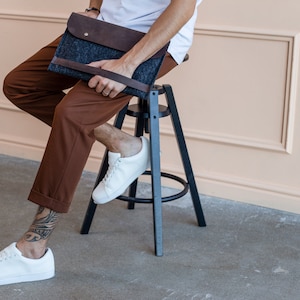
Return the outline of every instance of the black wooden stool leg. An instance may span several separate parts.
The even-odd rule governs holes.
[[[151,167],[152,185],[153,207],[153,223],[154,229],[155,251],[156,256],[162,256],[163,254],[162,222],[162,214],[161,183],[160,160],[160,145],[159,122],[158,93],[158,90],[154,90],[150,92],[150,97],[148,103],[149,110],[150,130],[150,143]]]
[[[200,199],[195,180],[190,160],[185,140],[176,105],[171,85],[164,85],[163,87],[165,91],[166,98],[171,113],[171,117],[177,141],[186,175],[188,183],[189,183],[190,191],[193,202],[194,207],[199,227],[200,226],[205,228],[206,224],[201,204]]]
[[[94,202],[91,196],[84,220],[81,229],[80,233],[83,234],[88,234],[91,226],[92,222],[97,206]],[[105,153],[95,184],[94,189],[104,177],[108,168],[108,152],[106,149]],[[126,114],[128,105],[126,105],[119,113],[115,120],[114,125],[116,127],[120,129],[121,128],[124,121],[125,115]]]

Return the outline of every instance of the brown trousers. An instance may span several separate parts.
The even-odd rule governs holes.
[[[4,80],[3,90],[8,99],[18,107],[52,127],[45,152],[28,199],[41,206],[49,208],[57,212],[66,213],[70,206],[76,188],[89,155],[92,146],[95,141],[93,129],[106,122],[121,110],[130,100],[131,96],[122,93],[113,99],[105,97],[88,87],[86,83],[72,78],[47,71],[48,66],[53,56],[60,39],[58,38],[10,72]],[[177,63],[168,54],[160,71],[159,78],[175,67]],[[66,94],[62,91],[73,88]]]

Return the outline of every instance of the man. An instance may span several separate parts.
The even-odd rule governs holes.
[[[52,127],[47,146],[28,199],[39,206],[32,225],[17,242],[12,244],[0,252],[0,284],[6,284],[47,279],[53,277],[55,272],[53,255],[47,244],[50,236],[57,224],[60,214],[68,211],[72,198],[93,143],[97,140],[106,146],[109,151],[109,167],[107,175],[95,190],[93,196],[96,203],[106,203],[121,194],[128,185],[146,169],[149,161],[148,140],[131,136],[106,123],[112,117],[122,109],[132,97],[121,92],[126,86],[99,76],[92,77],[88,83],[47,71],[48,66],[53,56],[60,39],[58,38],[16,68],[6,76],[3,90],[8,99],[20,108]],[[192,39],[197,7],[202,0],[143,0],[137,6],[134,0],[123,1],[119,0],[91,0],[89,8],[83,13],[90,17],[138,30],[147,32],[143,39],[119,59],[93,62],[91,65],[131,77],[137,67],[171,40],[167,55],[161,68],[159,78],[181,63],[192,42]],[[72,88],[66,95],[63,90]]]

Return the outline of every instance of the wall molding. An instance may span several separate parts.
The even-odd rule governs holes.
[[[195,129],[184,127],[184,135],[186,140],[192,140],[199,141],[222,144],[235,146],[240,147],[253,148],[257,149],[271,151],[287,153],[286,148],[277,144],[279,143],[273,143],[262,140],[248,139],[245,137],[240,136],[240,137],[232,135],[227,134],[220,134],[213,132]],[[160,132],[162,136],[174,137],[174,130],[171,123],[169,124],[160,124]],[[126,122],[127,126],[126,127],[131,130],[135,125],[133,119],[132,121],[127,119]]]
[[[299,33],[294,31],[268,30],[256,28],[247,28],[223,26],[204,25],[197,23],[195,29],[195,35],[201,36],[238,38],[252,40],[262,40],[271,42],[273,41],[286,43],[288,55],[286,59],[286,72],[285,93],[283,101],[284,109],[282,124],[281,141],[273,143],[269,141],[259,140],[261,139],[250,138],[213,132],[197,130],[186,130],[189,132],[190,136],[200,140],[234,145],[246,147],[250,147],[280,152],[292,153],[294,135],[295,117],[299,64],[299,53],[300,37]]]
[[[259,149],[270,151],[283,152],[291,154],[292,153],[294,134],[297,85],[299,65],[299,53],[300,37],[298,32],[277,30],[276,31],[257,28],[245,28],[230,26],[217,26],[197,23],[195,27],[195,35],[202,36],[208,35],[214,37],[232,37],[244,39],[275,41],[286,42],[288,49],[288,54],[286,68],[286,83],[285,88],[286,92],[283,100],[284,108],[284,112],[283,116],[281,138],[280,142],[273,142],[233,135],[207,131],[191,129],[185,128],[185,134],[187,138],[205,141]],[[66,23],[69,16],[65,14],[17,11],[2,10],[0,13],[0,19],[54,23]],[[172,127],[162,126],[162,134],[169,135],[173,133]],[[4,108],[0,102],[1,107]]]
[[[22,112],[22,111],[7,100],[1,100],[0,98],[0,111],[2,110],[6,110],[18,112]]]
[[[219,135],[213,132],[206,132],[202,130],[199,130],[185,127],[184,130],[185,139],[188,140],[202,141],[207,142],[231,145],[241,147],[261,149],[270,151],[283,152],[287,152],[286,148],[280,147],[276,144],[268,143],[263,140],[257,141],[259,140],[249,139],[242,137],[232,136],[223,134]],[[170,124],[160,124],[160,128],[161,136],[172,137],[174,136],[174,130],[170,119]],[[25,113],[19,109],[8,102],[0,101],[0,110],[6,110],[15,112],[20,113]],[[123,129],[133,132],[132,131],[135,126],[134,118],[133,120],[128,118],[124,124]]]
[[[27,21],[36,22],[55,23],[59,23],[64,24],[66,23],[69,16],[69,15],[65,14],[51,13],[43,12],[29,11],[7,10],[0,10],[0,19],[9,20]]]
[[[295,187],[281,185],[263,181],[259,181],[252,179],[244,178],[236,176],[231,176],[227,174],[204,172],[199,173],[194,170],[194,174],[199,193],[208,196],[216,197],[261,206],[300,214],[300,208],[299,204],[300,196],[300,189]],[[184,172],[173,166],[164,166],[164,171],[178,176],[184,178]],[[173,184],[171,183],[167,185],[178,189],[178,186],[170,186]]]
[[[233,186],[255,190],[267,193],[278,194],[283,196],[293,197],[299,200],[300,198],[300,189],[291,187],[292,186],[286,186],[275,184],[268,182],[259,181],[238,177],[231,176],[227,174],[208,173],[204,172],[203,174],[196,174],[195,176],[200,179],[212,182],[217,182],[228,185]]]

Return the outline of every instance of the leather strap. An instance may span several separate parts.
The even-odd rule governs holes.
[[[150,86],[144,83],[110,71],[95,67],[69,60],[61,58],[54,56],[52,60],[52,63],[58,65],[89,74],[94,75],[99,75],[103,77],[108,78],[115,81],[144,92],[147,93],[150,91]]]

